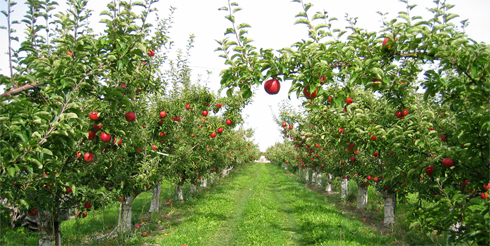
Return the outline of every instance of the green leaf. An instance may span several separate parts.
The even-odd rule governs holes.
[[[61,121],[67,119],[65,120],[69,119],[76,118],[74,119],[78,118],[78,115],[74,113],[64,113],[66,114],[62,114],[60,118]]]
[[[16,171],[14,167],[8,167],[7,169],[10,176],[13,177],[14,177],[15,173],[15,171]]]
[[[229,88],[226,93],[228,97],[232,97],[233,95],[233,89],[235,88],[231,87],[233,88]]]
[[[245,99],[247,99],[251,97],[252,95],[252,90],[251,92],[250,88],[249,88],[243,92],[242,95],[244,98]]]
[[[51,150],[44,148],[42,148],[41,153],[48,154],[46,155],[51,155],[52,157],[53,154]]]

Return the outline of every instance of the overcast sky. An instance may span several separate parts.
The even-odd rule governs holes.
[[[176,7],[173,26],[170,32],[170,37],[175,43],[175,48],[185,48],[187,40],[190,34],[195,34],[195,46],[192,50],[191,65],[195,79],[199,73],[205,75],[207,70],[212,72],[209,87],[216,91],[220,88],[219,72],[225,68],[224,59],[219,57],[219,53],[214,51],[217,46],[216,40],[223,40],[225,28],[231,27],[229,21],[224,18],[225,13],[217,9],[228,4],[226,0],[162,0],[155,5],[159,10],[159,14],[162,19],[168,16],[170,6]],[[245,22],[251,25],[248,36],[254,40],[254,45],[259,48],[277,48],[288,47],[293,43],[308,38],[305,25],[294,25],[295,15],[301,11],[301,5],[287,0],[234,0],[244,9],[236,14],[236,22],[241,23]],[[338,17],[336,28],[343,28],[346,24],[344,20],[346,13],[354,17],[358,17],[358,25],[371,31],[379,31],[381,24],[380,17],[376,12],[389,13],[389,19],[394,18],[399,11],[405,11],[405,5],[397,0],[378,0],[374,1],[358,0],[335,1],[331,0],[312,0],[313,5],[311,12],[327,10],[330,17]],[[255,129],[255,141],[262,151],[276,142],[281,141],[280,128],[273,121],[272,114],[277,113],[277,108],[280,101],[287,100],[287,93],[292,82],[283,82],[279,93],[273,96],[266,94],[262,86],[255,88],[254,102],[245,109],[244,113],[247,117],[245,127]],[[465,19],[469,19],[470,24],[466,31],[471,38],[479,42],[490,43],[490,36],[489,27],[490,21],[490,0],[452,0],[448,3],[457,5],[451,11],[461,16],[455,22]],[[3,53],[7,51],[6,30],[0,30],[0,73],[7,74],[8,69],[7,56]],[[100,13],[106,6],[108,0],[89,0],[89,8],[94,10],[92,22],[97,34],[103,29],[96,27]],[[429,12],[425,8],[434,6],[431,0],[411,0],[410,4],[418,4],[411,14],[430,18]],[[15,8],[14,19],[21,19],[25,12],[22,0],[18,0],[18,4]],[[6,10],[6,4],[5,0],[0,0],[0,10]],[[297,106],[302,99],[298,100],[292,95],[292,103]],[[0,26],[5,24],[7,19],[0,16]],[[63,11],[64,2],[59,0],[60,6],[57,10]],[[22,31],[21,24],[15,27],[18,31],[19,37]]]

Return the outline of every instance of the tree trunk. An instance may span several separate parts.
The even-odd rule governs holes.
[[[57,239],[56,237],[59,232],[59,227],[58,226],[58,231],[56,234],[55,231],[55,226],[51,216],[48,212],[43,210],[44,211],[39,211],[37,216],[37,220],[39,231],[39,238],[38,242],[39,246],[52,246],[59,245],[61,244],[57,244]]]
[[[201,182],[200,186],[203,188],[207,187],[207,180],[206,179],[202,179]]]
[[[364,210],[367,208],[368,200],[368,190],[367,185],[361,182],[358,182],[358,191],[357,206],[357,210]]]
[[[305,175],[305,179],[308,184],[309,178],[309,169],[306,169]]]
[[[316,171],[312,171],[311,184],[315,184],[316,182]]]
[[[183,194],[183,184],[182,182],[178,184],[177,184],[176,188],[176,192],[177,200],[181,201],[181,203],[184,199]]]
[[[132,216],[132,206],[133,202],[136,197],[136,196],[135,192],[128,197],[125,197],[123,201],[121,201],[120,205],[118,223],[118,227],[120,232],[126,232],[131,230],[132,226],[132,220],[131,222]]]
[[[384,203],[384,216],[385,214],[384,221],[384,225],[386,226],[393,225],[395,224],[395,220],[396,200],[396,195],[394,194],[383,195]]]
[[[341,198],[344,199],[347,197],[348,191],[349,180],[345,178],[342,178],[341,183]]]
[[[327,174],[327,175],[326,179],[327,178],[326,182],[327,182],[326,187],[326,191],[329,195],[332,191],[332,187],[331,183],[332,179],[332,174]]]
[[[190,191],[191,193],[195,193],[196,191],[196,185],[192,184],[190,184]]]
[[[157,184],[152,190],[152,198],[150,206],[149,213],[158,212],[159,212],[159,206],[160,208],[159,201],[161,191],[161,187],[160,184]]]
[[[321,188],[322,184],[322,172],[318,172],[316,182],[317,182],[317,186],[320,186]]]

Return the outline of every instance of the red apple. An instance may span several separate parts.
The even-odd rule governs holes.
[[[153,150],[157,150],[158,148],[156,145],[152,145],[152,148]]]
[[[89,209],[93,206],[90,204],[91,203],[87,201],[83,203],[83,206],[87,209]]]
[[[351,157],[350,161],[351,159],[351,162],[353,162],[357,159],[355,157]]]
[[[481,193],[481,195],[482,199],[486,200],[488,198],[489,194],[483,193]]]
[[[222,106],[222,104],[221,103],[217,103],[216,107],[217,105],[217,108],[221,108]]]
[[[432,127],[429,127],[429,130],[436,130]]]
[[[231,125],[232,123],[232,121],[230,120],[226,120],[226,124],[228,125]]]
[[[403,117],[404,116],[408,115],[409,111],[406,109],[405,108],[402,112]]]
[[[31,216],[35,216],[39,213],[38,212],[37,208],[32,208],[32,209],[28,211],[28,215]]]
[[[346,101],[347,104],[351,104],[352,102],[352,98],[347,98]]]
[[[186,109],[190,109],[190,104],[187,104],[185,105]]]
[[[288,126],[287,125],[287,123],[283,122],[282,125],[284,127]]]
[[[140,228],[141,225],[138,223],[136,223],[135,226],[135,228],[138,228],[136,229]]]
[[[291,126],[290,124],[289,129],[292,130],[293,128],[292,124]]]
[[[180,116],[178,116],[174,118],[174,121],[178,122],[182,121],[181,120]]]
[[[427,167],[426,168],[426,174],[431,177],[432,177],[434,168],[436,166],[429,166]]]
[[[210,135],[211,139],[212,138],[216,137],[216,133],[214,132],[213,131]]]
[[[377,139],[377,137],[376,136],[372,136],[370,139],[370,141],[373,141]]]
[[[162,137],[166,136],[166,134],[162,132],[158,135],[160,135]]]
[[[96,111],[90,111],[89,114],[89,116],[91,120],[95,120],[99,119],[98,114],[98,112]]]
[[[442,164],[444,167],[449,168],[453,165],[453,160],[449,158],[445,158],[444,160],[443,158]]]
[[[135,121],[135,113],[133,112],[129,112],[125,114],[125,116],[126,120],[130,122]]]
[[[374,152],[373,155],[375,157],[376,157],[380,154],[378,152]]]
[[[483,185],[483,187],[485,190],[489,190],[490,188],[490,183],[486,184],[488,185]],[[466,182],[467,184],[467,181]]]
[[[202,115],[206,117],[208,115],[208,111],[207,110],[203,110],[205,111],[202,111]]]
[[[441,140],[444,142],[448,141],[447,140],[445,136],[443,135],[441,135]]]
[[[117,141],[117,138],[114,138],[113,143],[116,144],[116,141],[118,145],[121,145],[122,143],[122,138],[119,138],[119,141]]]
[[[91,153],[87,153],[89,152],[85,153],[84,158],[84,159],[86,162],[90,162],[93,161],[94,155]]]
[[[374,182],[378,182],[378,177],[374,177],[373,180]]]
[[[367,180],[371,180],[372,178],[373,177],[369,176],[368,175]]]
[[[137,150],[138,153],[142,152],[142,148],[141,150],[140,146]]]
[[[346,175],[343,177],[346,179],[348,179],[348,176]]]
[[[96,139],[97,136],[96,135],[94,131],[88,131],[89,136],[88,137],[89,140],[93,140]]]
[[[160,117],[164,118],[164,117],[168,116],[167,115],[165,111],[161,111],[160,113]]]
[[[338,132],[341,133],[345,130],[343,128],[339,128]]]
[[[93,126],[94,130],[100,130],[102,128],[103,124],[101,124],[97,126],[97,125],[95,122]]]
[[[100,137],[103,142],[109,142],[111,138],[111,135],[107,133],[103,132],[101,135],[101,137]]]
[[[312,93],[309,92],[309,87],[305,87],[303,90],[304,96],[309,99],[314,100],[312,99],[316,98],[318,90],[318,88]]]
[[[403,115],[402,114],[400,111],[396,111],[395,116],[399,118]]]
[[[271,79],[265,82],[264,87],[265,90],[268,94],[273,95],[278,93],[280,89],[280,83],[277,79],[273,78],[275,79]]]

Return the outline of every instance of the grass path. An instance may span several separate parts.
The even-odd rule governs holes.
[[[307,189],[304,185],[298,182],[276,166],[259,163],[246,167],[232,178],[224,180],[221,185],[212,188],[196,199],[192,199],[170,211],[169,215],[171,219],[164,223],[163,229],[160,233],[155,232],[145,240],[148,245],[220,245],[383,245],[390,244],[391,240],[380,236],[378,232],[370,229],[361,220],[345,216],[335,207],[327,205],[325,197]]]

